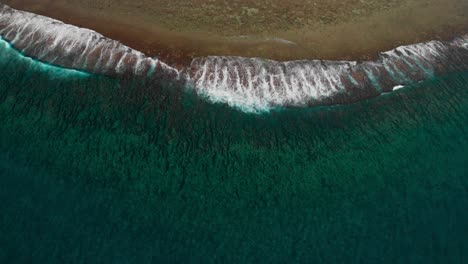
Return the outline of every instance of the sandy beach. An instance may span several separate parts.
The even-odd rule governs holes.
[[[456,35],[467,32],[468,26],[468,2],[464,0],[427,0],[361,1],[349,0],[344,1],[302,0],[292,2],[276,1],[236,1],[198,0],[194,1],[168,0],[153,1],[143,0],[98,0],[71,1],[67,0],[8,0],[4,2],[14,8],[28,11],[58,19],[71,24],[92,29],[142,52],[148,55],[161,58],[173,65],[186,65],[195,57],[214,55],[227,55],[268,58],[282,61],[302,59],[363,60],[375,58],[379,51],[389,50],[401,45],[437,39],[449,39]]]

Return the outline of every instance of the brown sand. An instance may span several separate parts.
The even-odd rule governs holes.
[[[278,60],[309,59],[333,59],[360,60],[374,58],[379,51],[389,50],[397,46],[435,39],[446,39],[468,31],[468,1],[464,0],[298,0],[294,1],[274,0],[258,0],[254,1],[240,0],[97,0],[6,0],[6,4],[18,9],[29,11],[58,19],[68,23],[92,29],[152,56],[158,56],[172,64],[185,65],[194,57],[212,55],[229,55],[272,58]]]

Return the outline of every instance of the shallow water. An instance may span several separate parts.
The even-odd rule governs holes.
[[[5,3],[17,9],[24,10],[58,19],[67,23],[95,30],[130,47],[141,51],[150,56],[157,56],[169,63],[187,65],[194,57],[215,56],[229,56],[260,57],[283,61],[307,59],[352,60],[367,60],[375,58],[380,51],[390,50],[398,46],[433,40],[448,40],[461,33],[467,33],[468,14],[468,2],[464,0],[344,0],[338,1],[316,0],[297,0],[293,1],[265,0],[250,1],[244,0],[229,1],[219,0],[86,0],[6,0]]]
[[[468,261],[468,177],[468,140],[466,129],[468,122],[468,72],[455,72],[372,99],[346,106],[284,109],[262,114],[247,114],[222,104],[210,104],[186,88],[131,78],[113,79],[44,64],[25,57],[2,41],[0,48],[0,231],[0,263],[27,262],[51,263],[76,262],[264,262],[461,263]]]
[[[419,82],[435,76],[442,76],[448,73],[468,70],[468,35],[462,35],[450,41],[432,41],[404,46],[385,52],[381,52],[375,61],[339,61],[305,60],[281,62],[264,59],[226,56],[212,56],[193,59],[189,66],[170,66],[164,60],[149,57],[118,42],[91,30],[71,25],[46,17],[1,6],[0,11],[0,35],[27,56],[62,67],[71,68],[115,78],[153,79],[154,83],[170,82],[179,86],[186,85],[200,95],[213,102],[221,102],[246,111],[255,112],[268,111],[275,107],[300,107],[337,104],[347,104],[370,98],[391,91],[396,87],[405,86]]]

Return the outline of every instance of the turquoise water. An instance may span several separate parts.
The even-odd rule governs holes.
[[[246,114],[222,104],[210,104],[184,88],[131,79],[115,80],[43,64],[22,56],[2,41],[0,50],[0,263],[109,263],[212,262],[399,263],[466,263],[468,259],[468,103],[468,72],[458,72],[409,87],[371,100],[348,106],[285,109],[262,114]]]

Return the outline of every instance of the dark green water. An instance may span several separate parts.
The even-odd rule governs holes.
[[[50,66],[25,58],[0,42],[0,263],[83,263],[240,262],[371,263],[468,263],[468,73],[462,72],[431,80],[372,100],[349,106],[281,110],[261,115],[245,114],[223,105],[212,105],[177,87],[149,84],[142,80],[114,80]]]

